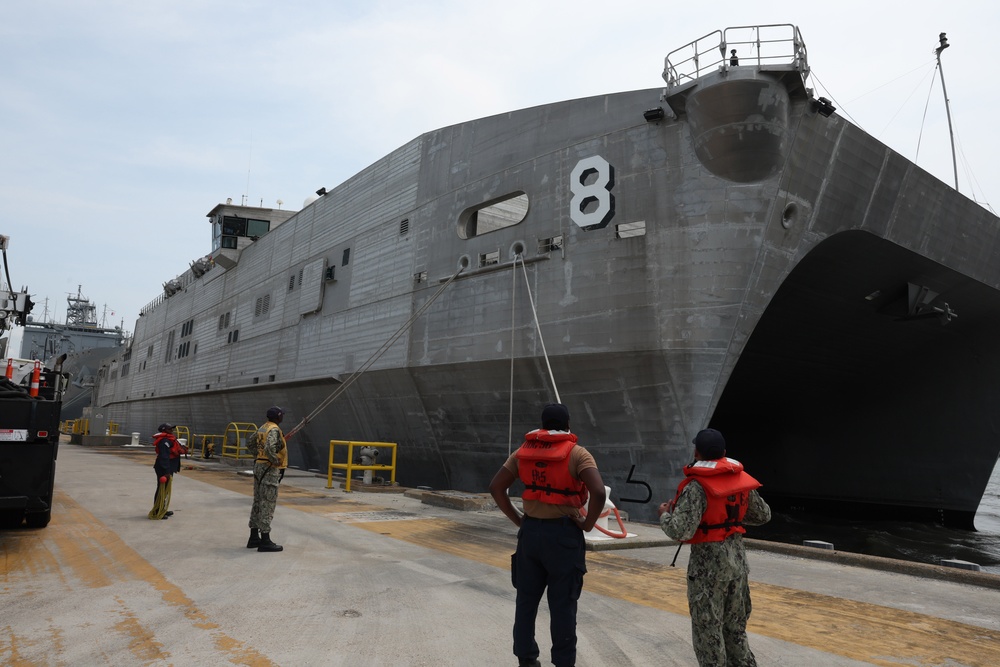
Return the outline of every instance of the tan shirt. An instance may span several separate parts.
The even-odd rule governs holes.
[[[575,517],[581,516],[579,509],[569,505],[557,505],[534,500],[522,500],[523,512],[529,516],[540,519],[558,518],[565,515]],[[571,450],[569,460],[569,467],[571,475],[576,481],[580,479],[580,472],[589,468],[597,468],[596,460],[583,446],[576,445]],[[519,477],[518,472],[518,464],[515,451],[502,466],[512,473],[515,477]]]

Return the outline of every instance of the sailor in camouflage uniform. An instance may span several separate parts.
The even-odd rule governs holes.
[[[747,576],[749,571],[743,539],[744,525],[760,525],[770,520],[770,508],[755,490],[761,484],[745,472],[741,463],[725,457],[725,439],[716,429],[705,429],[695,437],[695,461],[684,469],[685,475],[674,500],[659,506],[661,528],[670,538],[692,545],[687,574],[687,591],[695,654],[701,667],[756,667],[756,661],[747,641],[746,626],[752,608]]]
[[[284,410],[276,406],[268,409],[266,414],[267,422],[252,436],[256,442],[256,457],[254,465],[254,490],[253,503],[249,522],[250,532],[247,548],[256,548],[260,552],[279,552],[283,550],[282,546],[274,543],[269,536],[278,493],[278,487],[287,467],[287,450],[285,440],[279,426],[283,418]]]

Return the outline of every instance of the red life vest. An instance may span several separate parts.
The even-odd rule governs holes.
[[[734,533],[746,533],[742,521],[748,509],[750,491],[762,486],[757,480],[743,471],[743,465],[738,461],[727,457],[713,460],[699,461],[684,467],[685,479],[680,483],[675,500],[675,504],[685,486],[695,478],[705,491],[707,500],[707,506],[696,533],[684,543],[693,544],[707,542],[721,542]]]
[[[587,502],[589,494],[585,485],[582,481],[573,478],[569,468],[571,450],[576,446],[577,438],[574,434],[568,432],[539,429],[525,435],[525,441],[516,453],[519,477],[525,486],[523,500],[534,500],[551,504],[581,507]]]
[[[169,459],[179,459],[181,454],[185,453],[183,448],[174,435],[161,432],[154,436],[153,446],[158,455],[160,451],[160,443],[165,440],[169,443]]]

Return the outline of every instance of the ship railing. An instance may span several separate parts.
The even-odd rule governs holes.
[[[227,426],[223,438],[223,442],[221,455],[223,458],[244,459],[256,459],[255,454],[250,453],[247,449],[247,438],[259,429],[255,423],[230,422]]]
[[[168,296],[166,285],[164,291],[151,301],[144,306],[140,311],[140,316],[147,314],[171,296],[184,290],[194,282],[198,278],[207,271],[202,271],[200,275],[196,275],[196,271],[191,268],[166,283],[171,285],[172,290]]]
[[[758,67],[783,66],[808,74],[808,62],[805,44],[797,27],[791,24],[769,24],[771,25],[729,27],[722,31],[717,30],[671,52],[666,56],[663,77],[667,84],[667,91],[688,84],[713,71],[726,70],[733,67],[754,66]],[[737,52],[738,65],[731,65],[731,52],[734,48]]]
[[[330,440],[329,447],[328,478],[327,489],[333,488],[333,470],[344,470],[346,479],[344,489],[347,493],[351,491],[352,472],[357,471],[391,471],[390,484],[395,486],[396,474],[397,448],[398,443],[333,440]],[[354,456],[356,448],[360,457],[362,448],[391,449],[391,464],[363,463],[357,463],[358,457]],[[335,448],[347,446],[347,456],[346,463],[335,463]]]

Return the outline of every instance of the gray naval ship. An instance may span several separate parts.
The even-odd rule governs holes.
[[[127,335],[121,326],[107,327],[98,321],[96,304],[82,294],[82,284],[75,295],[67,294],[65,322],[61,323],[53,322],[43,315],[42,321],[29,316],[22,329],[20,355],[22,360],[40,360],[49,367],[58,367],[70,377],[63,394],[60,417],[64,420],[76,419],[82,416],[84,409],[91,405],[93,390],[101,364],[124,346]],[[25,363],[23,373],[27,374],[31,364]]]
[[[725,432],[730,454],[758,477],[771,504],[913,518],[970,527],[1000,449],[1000,219],[839,116],[830,101],[812,94],[806,46],[795,25],[769,25],[718,30],[667,55],[664,87],[552,103],[426,132],[333,189],[322,188],[298,212],[221,203],[209,212],[213,250],[164,286],[164,293],[142,310],[131,344],[101,370],[97,402],[124,430],[151,434],[163,420],[188,425],[192,433],[222,433],[228,421],[260,422],[270,404],[285,406],[292,465],[326,472],[330,439],[397,442],[399,483],[480,492],[549,401],[567,403],[579,441],[594,453],[615,504],[639,520],[652,520],[657,503],[672,497],[697,431],[709,425]]]

